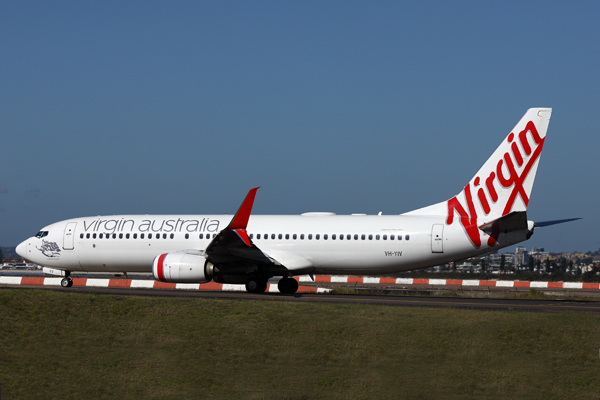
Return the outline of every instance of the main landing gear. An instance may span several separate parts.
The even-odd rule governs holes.
[[[65,276],[61,281],[61,286],[65,288],[72,287],[73,283],[73,281],[71,277],[70,276],[70,271],[65,271]]]
[[[267,288],[267,280],[263,278],[259,277],[250,277],[246,283],[246,290],[250,293],[261,294],[265,292]],[[277,286],[280,293],[285,294],[293,294],[297,292],[298,288],[298,281],[292,278],[285,277],[285,278],[280,279]]]
[[[261,294],[265,292],[267,288],[267,280],[259,277],[250,277],[246,283],[246,290],[250,293]]]
[[[299,282],[292,278],[287,277],[289,278],[282,278],[278,283],[278,289],[280,293],[287,294],[295,294],[298,289],[298,283]]]

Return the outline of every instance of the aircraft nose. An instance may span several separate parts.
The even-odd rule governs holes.
[[[16,253],[20,256],[24,258],[27,258],[27,243],[28,241],[26,240],[19,244],[16,248]]]

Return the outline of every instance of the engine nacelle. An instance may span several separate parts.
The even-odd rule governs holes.
[[[212,264],[205,259],[201,251],[193,250],[187,250],[185,251],[161,254],[154,259],[153,264],[153,273],[154,279],[164,282],[181,283],[204,283],[212,280],[214,273],[214,268]]]

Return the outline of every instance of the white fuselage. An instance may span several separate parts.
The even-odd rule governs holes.
[[[488,252],[490,248],[486,246],[475,248],[459,224],[447,225],[445,216],[398,216],[335,215],[315,213],[300,216],[267,215],[252,215],[246,229],[253,243],[264,253],[296,275],[311,273],[344,274],[376,274],[424,268]],[[55,223],[43,228],[38,236],[29,238],[18,246],[18,252],[34,263],[47,267],[72,271],[151,272],[154,258],[163,253],[185,250],[204,250],[215,235],[229,224],[233,216],[227,215],[124,215],[120,216],[77,218]],[[494,250],[525,240],[523,233],[504,237],[494,246]]]

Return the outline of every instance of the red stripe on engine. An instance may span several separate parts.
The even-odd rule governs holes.
[[[159,280],[165,282],[163,270],[163,265],[164,259],[166,256],[166,254],[161,254],[159,257],[157,264],[157,272]]]

